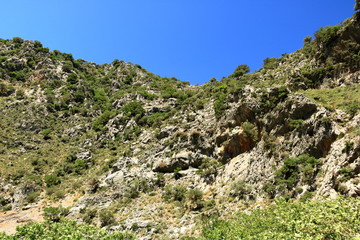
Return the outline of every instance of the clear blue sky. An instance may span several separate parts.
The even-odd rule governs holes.
[[[321,26],[334,25],[352,16],[354,0],[303,0],[299,1],[287,0],[181,0],[34,0],[17,0],[15,1],[1,1],[0,38],[8,39],[17,36],[30,40],[38,40],[52,50],[57,49],[63,52],[72,53],[75,58],[80,58],[100,64],[109,63],[116,59],[140,65],[150,71],[164,77],[175,77],[193,84],[207,82],[212,77],[219,79],[232,73],[239,64],[248,64],[252,71],[260,68],[265,57],[278,57],[285,53],[293,52],[301,47],[305,36],[312,35]]]

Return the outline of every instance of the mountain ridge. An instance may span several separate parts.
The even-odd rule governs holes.
[[[37,202],[45,205],[59,200],[72,193],[80,195],[65,215],[79,222],[91,223],[114,230],[131,231],[143,239],[156,239],[165,236],[175,240],[185,235],[199,235],[203,217],[218,216],[225,218],[235,211],[265,206],[278,198],[307,200],[311,199],[334,198],[338,196],[357,197],[360,193],[360,137],[359,133],[360,119],[359,111],[360,101],[360,13],[355,13],[353,17],[336,26],[321,28],[315,33],[315,39],[306,36],[303,49],[279,58],[265,58],[263,68],[250,74],[247,65],[240,65],[233,74],[220,80],[214,79],[200,86],[190,85],[175,78],[162,78],[145,70],[141,66],[116,60],[109,64],[100,65],[73,58],[71,54],[48,50],[38,41],[26,41],[18,37],[0,41],[0,110],[2,115],[0,137],[1,204],[4,210],[19,209]]]

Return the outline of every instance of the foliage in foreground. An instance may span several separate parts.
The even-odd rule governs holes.
[[[341,198],[336,200],[297,202],[289,203],[282,199],[275,202],[277,203],[264,210],[254,210],[251,214],[239,213],[234,220],[228,221],[217,220],[208,226],[203,231],[203,239],[210,239],[214,240],[219,239],[360,239],[360,199],[349,198],[347,199]]]
[[[0,240],[16,240],[20,239],[25,240],[62,239],[81,240],[89,239],[119,240],[130,240],[135,239],[132,235],[120,233],[110,233],[107,231],[91,225],[84,224],[78,225],[73,221],[66,221],[66,220],[56,223],[52,222],[34,223],[29,224],[22,226],[17,227],[17,232],[12,235],[5,235],[4,233],[0,233]]]

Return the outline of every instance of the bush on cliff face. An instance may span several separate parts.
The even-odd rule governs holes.
[[[107,124],[110,119],[116,115],[116,112],[106,111],[108,110],[106,110],[93,122],[92,126],[95,131],[99,131],[103,130],[105,125]]]
[[[168,185],[166,186],[165,187],[164,192],[162,196],[163,200],[167,202],[178,201],[182,201],[184,198],[185,200],[185,195],[187,191],[188,190],[184,187],[179,185]]]
[[[230,190],[230,195],[235,198],[244,199],[249,195],[252,189],[251,186],[246,183],[244,179],[240,179],[232,184]]]
[[[106,209],[99,212],[99,217],[101,224],[102,227],[110,225],[115,223],[115,218],[113,212],[112,212],[109,210]]]
[[[275,172],[275,180],[273,184],[266,185],[264,190],[273,196],[277,190],[278,191],[286,196],[294,196],[298,193],[295,187],[300,184],[308,185],[311,186],[314,182],[314,180],[318,172],[321,162],[317,159],[311,156],[307,155],[300,155],[299,157],[289,158],[285,159],[283,165],[280,169]],[[271,188],[270,185],[274,185]]]
[[[226,99],[228,98],[227,94],[221,94],[215,101],[213,105],[214,111],[215,111],[215,115],[216,119],[220,119],[225,113],[225,111],[228,107],[227,102],[226,104]]]
[[[45,182],[47,187],[51,187],[55,185],[57,185],[61,183],[61,180],[57,175],[53,174],[48,174],[50,175],[46,175],[45,178]]]
[[[253,141],[257,141],[258,139],[256,126],[255,125],[251,123],[246,121],[247,122],[242,123],[242,127],[245,135]]]
[[[229,77],[234,78],[239,78],[246,74],[246,73],[250,72],[250,69],[248,65],[244,64],[241,65],[240,65],[235,69],[234,73],[229,76]]]

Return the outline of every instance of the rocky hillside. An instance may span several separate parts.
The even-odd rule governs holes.
[[[183,236],[199,235],[203,220],[216,216],[225,218],[236,211],[264,207],[277,198],[308,200],[314,198],[334,198],[340,195],[356,197],[360,194],[360,13],[336,26],[321,28],[315,33],[315,38],[305,37],[303,48],[291,54],[285,54],[280,58],[266,58],[262,69],[250,74],[247,65],[240,65],[233,74],[220,80],[213,79],[201,86],[192,86],[175,78],[162,78],[147,71],[140,66],[116,60],[109,64],[97,65],[56,50],[50,51],[38,41],[26,41],[17,37],[10,40],[0,40],[0,189],[0,201],[3,211],[48,205],[67,197],[75,197],[75,203],[64,215],[72,219],[120,231],[131,231],[142,239],[158,239],[164,235],[173,240]]]

